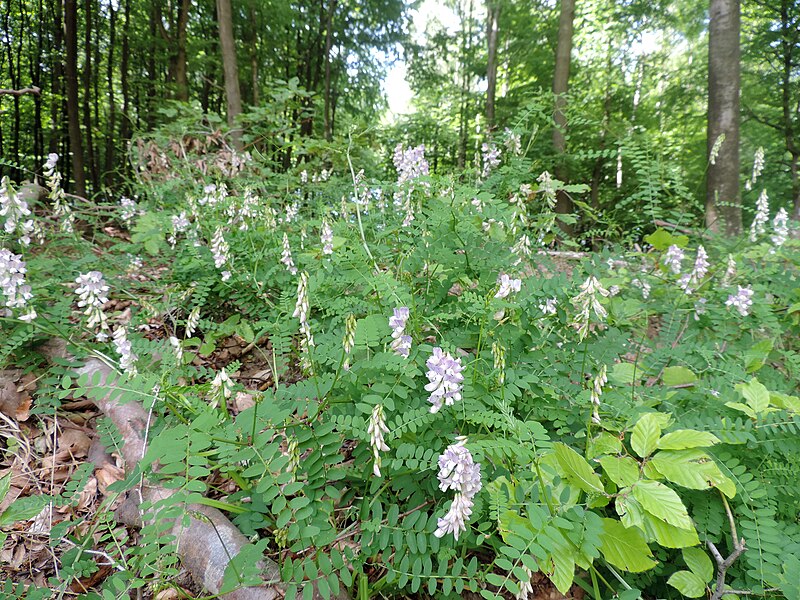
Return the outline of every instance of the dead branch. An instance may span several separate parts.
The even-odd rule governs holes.
[[[727,558],[723,558],[721,554],[711,540],[706,542],[717,566],[717,576],[713,593],[710,600],[721,600],[722,596],[733,592],[725,587],[725,580],[727,571],[741,554],[745,552],[746,547],[744,538],[738,538],[738,536],[733,515],[726,498],[723,494],[722,498],[726,511],[731,529],[734,546],[734,550]]]
[[[659,227],[669,228],[688,235],[695,236],[705,239],[710,239],[713,237],[706,232],[702,232],[686,227],[675,224],[659,219],[655,219],[654,224]]]
[[[34,95],[38,95],[41,93],[41,89],[35,86],[31,86],[33,87],[18,89],[20,90],[6,89],[0,89],[0,95],[20,96],[29,94]]]

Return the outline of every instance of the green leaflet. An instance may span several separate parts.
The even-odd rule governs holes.
[[[697,598],[706,594],[706,586],[704,581],[695,574],[689,571],[682,570],[676,572],[671,575],[667,582],[670,585],[676,588],[682,595],[692,598]]]
[[[682,553],[684,560],[692,573],[696,575],[706,582],[710,581],[714,574],[714,568],[711,560],[705,552],[701,548],[695,547],[682,549]]]
[[[655,566],[656,562],[652,558],[652,554],[641,531],[635,528],[625,528],[620,522],[613,519],[604,518],[600,549],[606,561],[611,565],[630,572],[640,572],[648,570]]]
[[[665,449],[678,450],[699,447],[707,447],[717,444],[720,440],[714,435],[708,432],[704,432],[686,429],[682,429],[668,433],[658,440],[657,447],[660,449]]]
[[[698,449],[687,449],[685,450],[664,450],[657,453],[652,459],[650,463],[658,472],[671,482],[690,489],[705,490],[717,486],[728,498],[734,498],[736,491],[734,483],[725,475],[721,471],[714,461],[704,452]]]
[[[585,459],[575,451],[562,443],[558,443],[554,445],[554,452],[559,465],[563,471],[564,477],[577,487],[586,492],[604,493],[604,489],[600,478]]]
[[[656,449],[658,441],[660,437],[661,431],[669,417],[660,413],[647,413],[641,417],[634,427],[631,436],[631,445],[636,454],[643,458],[649,455]]]
[[[667,386],[684,386],[695,383],[698,379],[696,374],[688,368],[681,366],[674,366],[672,367],[666,367],[662,376],[662,382]]]
[[[682,529],[691,530],[694,526],[682,501],[675,491],[657,481],[641,481],[632,487],[632,493],[646,511],[670,524]]]
[[[603,456],[598,460],[607,476],[620,487],[625,487],[633,485],[639,478],[639,464],[633,459],[629,457],[625,457]]]

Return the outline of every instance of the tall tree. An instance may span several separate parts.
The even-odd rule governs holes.
[[[224,77],[225,90],[227,105],[227,118],[229,126],[234,127],[236,117],[242,112],[242,105],[238,74],[238,68],[233,30],[233,22],[231,6],[231,0],[216,0],[217,16]],[[240,146],[240,132],[234,130],[233,135],[234,144]]]
[[[77,0],[65,0],[64,25],[66,53],[65,62],[65,78],[70,148],[72,155],[72,167],[76,194],[86,196],[86,184],[83,145],[80,126],[77,65],[77,17],[78,13]]]
[[[326,22],[325,47],[325,52],[324,59],[325,63],[324,76],[324,118],[325,138],[331,141],[333,130],[332,126],[331,103],[331,51],[333,36],[333,18],[339,0],[329,0]]]
[[[501,6],[499,0],[490,0],[487,4],[487,83],[486,114],[487,130],[492,131],[495,126],[495,101],[497,81],[497,58],[499,26],[499,21]]]
[[[562,181],[566,181],[568,177],[565,160],[567,119],[565,113],[570,71],[575,9],[575,0],[561,0],[555,66],[552,89],[555,100],[553,139],[553,146],[556,153],[556,165],[555,172],[556,178]],[[557,196],[556,212],[562,214],[571,213],[573,209],[572,201],[567,193],[560,191]]]
[[[742,219],[739,184],[740,90],[740,11],[739,0],[710,0],[708,83],[708,111],[707,144],[709,155],[713,154],[708,170],[706,196],[706,226],[713,231],[721,231],[724,224],[724,233],[731,237],[742,232]]]
[[[85,0],[84,4],[85,20],[83,79],[83,116],[84,134],[86,142],[86,153],[85,157],[91,178],[93,189],[96,193],[99,187],[99,182],[96,158],[94,150],[94,144],[93,125],[91,116],[93,79],[92,70],[92,34],[93,4],[92,0]]]

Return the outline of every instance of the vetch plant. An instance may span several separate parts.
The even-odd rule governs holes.
[[[432,405],[429,412],[434,413],[439,411],[443,405],[451,406],[456,402],[461,400],[461,394],[463,379],[461,360],[453,358],[450,354],[445,352],[439,347],[435,347],[426,364],[428,369],[427,376],[430,382],[425,385],[425,390],[431,393],[428,400]]]

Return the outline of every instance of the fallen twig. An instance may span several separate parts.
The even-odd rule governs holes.
[[[30,87],[16,90],[10,89],[0,89],[0,95],[20,96],[29,94],[34,95],[39,95],[41,92],[41,88],[34,86]]]

